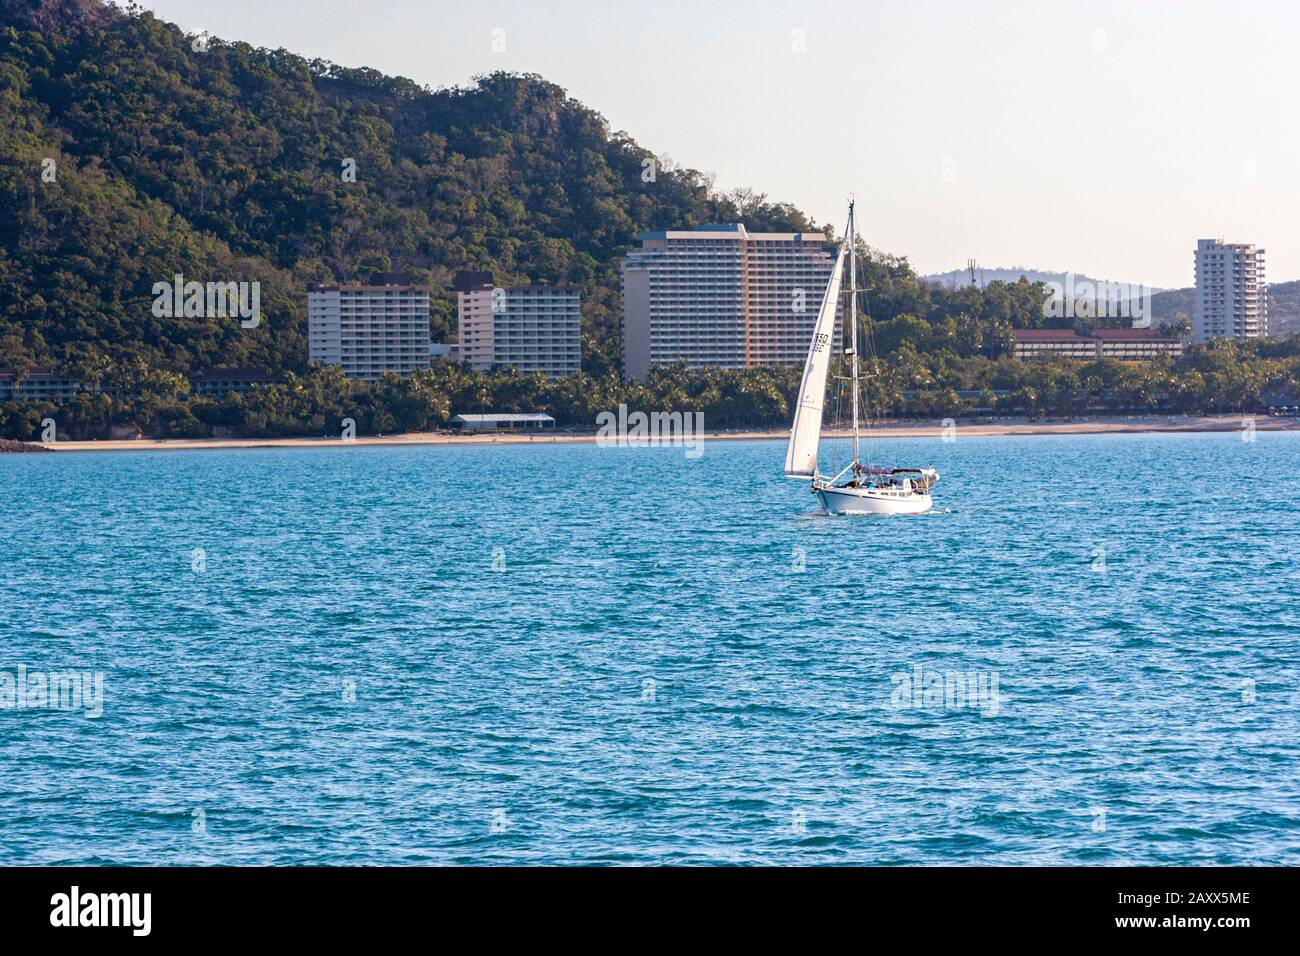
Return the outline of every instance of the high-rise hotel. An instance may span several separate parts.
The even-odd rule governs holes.
[[[309,362],[340,365],[347,377],[373,381],[389,370],[405,377],[416,369],[427,368],[430,362],[430,290],[426,287],[403,284],[405,276],[376,275],[369,285],[308,286]]]
[[[645,378],[651,366],[685,360],[689,365],[740,369],[763,364],[801,366],[805,361],[815,321],[833,269],[836,247],[820,233],[749,233],[742,224],[714,224],[690,230],[642,233],[640,248],[631,251],[622,264],[625,373],[634,378]],[[836,345],[842,334],[837,322]]]
[[[578,372],[581,364],[581,308],[579,291],[574,287],[534,285],[509,287],[496,287],[490,272],[460,272],[454,283],[458,298],[459,354],[460,362],[478,371],[487,371],[496,366],[510,366],[525,372],[541,372],[549,378],[561,378]]]
[[[1264,250],[1248,244],[1229,244],[1213,239],[1198,240],[1195,256],[1196,290],[1193,335],[1195,341],[1203,343],[1215,338],[1240,339],[1268,336],[1267,294],[1265,281]]]

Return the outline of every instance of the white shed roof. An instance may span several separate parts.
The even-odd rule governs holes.
[[[460,414],[453,416],[452,421],[457,423],[474,425],[485,424],[516,423],[554,423],[554,418],[548,414],[540,413],[490,413]]]

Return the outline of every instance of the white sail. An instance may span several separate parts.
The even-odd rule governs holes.
[[[788,446],[784,472],[787,477],[810,478],[816,475],[818,446],[826,394],[826,384],[835,324],[838,312],[839,297],[846,243],[841,244],[818,316],[805,365],[805,369],[799,393]]]

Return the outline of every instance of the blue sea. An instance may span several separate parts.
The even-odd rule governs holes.
[[[782,478],[782,442],[709,441],[698,459],[677,448],[612,448],[564,444],[12,455],[0,458],[0,864],[1300,864],[1300,433],[1137,435],[981,438],[886,440],[873,445],[874,459],[939,468],[935,511],[915,518],[819,517],[806,484]],[[33,677],[86,674],[83,700],[42,701]]]

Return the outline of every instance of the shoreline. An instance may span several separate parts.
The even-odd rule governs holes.
[[[347,442],[339,438],[305,438],[116,439],[44,443],[43,448],[59,452],[102,452],[311,448],[518,444],[527,445],[595,443],[596,433],[474,434],[423,432],[384,436],[359,436]],[[1052,435],[1191,433],[1240,432],[1248,416],[1203,416],[1032,422],[1022,419],[956,423],[957,437],[994,437]],[[870,438],[941,438],[944,433],[942,424],[933,421],[892,423],[870,427]],[[789,433],[787,429],[704,433],[704,441],[787,440]],[[1255,419],[1256,431],[1300,431],[1299,419],[1259,417]],[[824,431],[825,438],[849,437],[847,428]]]

